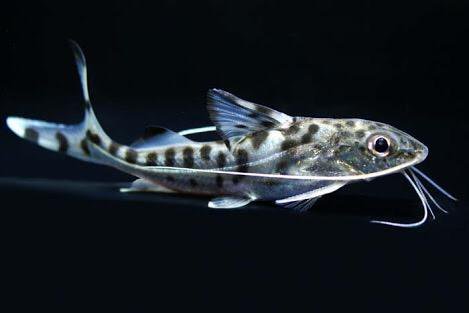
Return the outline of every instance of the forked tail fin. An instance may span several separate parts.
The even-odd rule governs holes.
[[[9,128],[20,137],[33,142],[44,148],[64,153],[73,157],[88,161],[100,163],[101,162],[91,156],[88,144],[88,140],[95,141],[99,140],[103,145],[107,145],[112,141],[105,133],[99,124],[93,111],[91,104],[88,90],[86,61],[83,53],[77,43],[70,41],[70,44],[74,53],[77,68],[80,79],[84,101],[85,113],[84,120],[78,124],[69,125],[59,124],[17,117],[8,117],[6,121]]]

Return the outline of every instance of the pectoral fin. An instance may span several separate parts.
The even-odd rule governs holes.
[[[131,185],[127,188],[122,188],[121,187],[120,192],[126,193],[135,192],[151,192],[170,193],[174,193],[174,191],[159,185],[153,183],[147,180],[143,179],[138,179],[131,183]]]
[[[242,207],[248,204],[254,200],[254,199],[251,198],[246,196],[221,196],[223,197],[218,197],[213,199],[208,203],[208,207],[216,209],[229,209]]]
[[[333,192],[339,189],[344,186],[348,182],[333,182],[324,186],[305,193],[300,194],[286,198],[274,201],[279,205],[287,208],[292,209],[303,212],[307,210],[312,207],[317,200],[323,195]]]

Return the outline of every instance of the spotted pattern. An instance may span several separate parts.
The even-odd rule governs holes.
[[[101,139],[98,135],[94,133],[89,130],[87,130],[86,133],[87,138],[92,142],[97,145],[100,146],[101,144]]]
[[[312,135],[316,134],[318,132],[319,128],[320,127],[316,124],[311,124],[308,128],[308,132]]]
[[[218,168],[222,168],[225,167],[226,163],[226,157],[224,153],[223,152],[219,152],[217,156],[217,164]]]
[[[343,130],[344,131],[340,131],[339,136],[342,138],[349,138],[353,136],[353,134],[351,132]]]
[[[281,145],[281,150],[284,151],[294,147],[297,145],[297,142],[293,140],[290,139],[286,139],[288,140],[283,141]]]
[[[192,147],[185,147],[183,151],[183,163],[184,167],[189,168],[195,167],[194,166],[194,151]]]
[[[111,155],[116,156],[117,154],[117,152],[120,147],[120,145],[114,142],[111,142],[110,146],[109,146],[108,150]]]
[[[290,162],[288,160],[284,159],[277,164],[276,168],[276,172],[280,174],[286,174],[289,167]]]
[[[29,128],[25,128],[24,133],[24,138],[33,142],[38,142],[39,136],[39,134],[35,129],[31,128],[27,127]]]
[[[59,145],[58,147],[58,151],[62,153],[66,153],[68,151],[69,145],[68,141],[64,134],[60,132],[57,132],[55,136],[57,140]]]
[[[359,130],[355,132],[355,137],[358,139],[360,139],[364,137],[365,136],[365,132],[363,130]]]
[[[175,155],[176,153],[174,148],[168,148],[165,152],[165,165],[168,166],[174,166],[175,162]]]
[[[301,143],[304,144],[310,143],[312,140],[312,135],[309,133],[305,133],[307,134],[302,135],[301,139]]]
[[[248,152],[244,149],[238,149],[237,152],[236,156],[237,170],[239,172],[247,172],[249,168],[248,164]],[[233,184],[237,184],[241,181],[240,180],[244,178],[244,176],[233,176],[232,180]]]
[[[354,127],[355,126],[355,122],[351,120],[347,120],[345,124],[349,127]]]
[[[80,142],[80,147],[85,155],[89,156],[90,154],[89,148],[87,143],[86,139],[82,139]]]
[[[338,129],[342,129],[343,127],[344,126],[340,123],[335,123],[334,126]]]
[[[210,159],[210,153],[212,149],[210,145],[203,145],[200,150],[200,154],[201,158],[205,161],[209,161]]]
[[[133,149],[129,148],[128,150],[127,148],[125,155],[125,159],[128,163],[132,163],[132,164],[136,163],[138,155],[137,151],[136,151]]]
[[[151,152],[147,154],[146,159],[146,165],[150,166],[154,166],[157,165],[157,158],[158,156],[156,152]]]
[[[259,149],[259,148],[262,144],[268,137],[269,136],[269,132],[264,130],[262,131],[260,131],[253,134],[250,138],[252,146],[255,149]]]

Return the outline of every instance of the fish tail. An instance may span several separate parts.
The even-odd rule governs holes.
[[[6,121],[7,125],[14,133],[20,137],[33,142],[44,148],[55,151],[61,152],[73,157],[92,162],[101,163],[99,159],[95,158],[91,155],[89,147],[90,141],[102,145],[109,145],[113,142],[105,133],[100,125],[92,108],[88,91],[86,61],[83,53],[79,46],[74,41],[70,41],[74,54],[82,88],[85,112],[83,121],[77,124],[68,125],[36,120],[28,119],[20,117],[8,117]]]

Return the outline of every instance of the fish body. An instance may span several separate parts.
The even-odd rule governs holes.
[[[339,189],[351,182],[370,179],[403,170],[423,161],[428,153],[427,147],[411,136],[387,124],[355,118],[345,119],[294,117],[267,107],[243,100],[225,91],[217,89],[209,89],[207,109],[221,140],[204,142],[196,142],[178,133],[162,127],[148,127],[140,138],[130,145],[123,145],[112,140],[101,127],[92,108],[88,92],[86,63],[83,53],[77,44],[72,42],[85,103],[85,118],[81,123],[74,125],[64,125],[9,116],[7,123],[11,130],[19,136],[46,148],[87,161],[114,167],[139,178],[127,191],[158,191],[208,195],[215,196],[208,206],[216,208],[231,208],[243,206],[254,200],[274,200],[279,204],[299,210],[306,210],[320,197]]]

